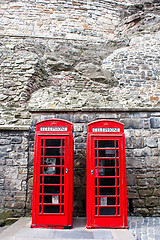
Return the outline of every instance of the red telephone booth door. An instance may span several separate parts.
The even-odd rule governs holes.
[[[73,195],[73,149],[72,126],[69,122],[61,120],[47,120],[49,121],[44,121],[37,124],[35,144],[34,176],[33,189],[33,197],[32,220],[32,227],[62,228],[68,228],[72,227]]]
[[[93,123],[89,125],[89,130],[87,144],[87,228],[97,228],[101,227],[116,228],[122,228],[127,227],[127,214],[126,191],[126,181],[125,158],[124,143],[123,126],[119,123],[111,121],[99,121]],[[118,131],[117,133],[111,131]]]

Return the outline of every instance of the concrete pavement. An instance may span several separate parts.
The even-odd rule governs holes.
[[[74,221],[74,228],[69,230],[67,229],[48,229],[34,228],[30,228],[31,222],[31,218],[26,217],[22,217],[24,218],[21,218],[16,222],[4,230],[0,235],[0,240],[39,240],[58,239],[58,240],[62,239],[66,240],[73,239],[79,240],[77,239],[96,239],[101,240],[99,239],[116,240],[135,240],[135,239],[130,231],[126,229],[89,229],[89,230],[85,228],[85,218],[75,218]]]

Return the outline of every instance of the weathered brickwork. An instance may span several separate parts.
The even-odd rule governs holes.
[[[112,39],[115,38],[114,33],[115,29],[118,24],[120,20],[120,14],[117,7],[121,7],[121,3],[118,1],[101,1],[101,3],[98,1],[91,1],[83,0],[77,1],[68,0],[70,1],[49,0],[45,1],[37,0],[32,0],[28,1],[6,1],[2,2],[1,6],[2,24],[1,29],[5,35],[21,35],[19,36],[27,35],[41,37],[59,37],[69,39],[79,39],[84,40],[91,39],[95,39],[99,40],[104,38],[104,37]]]
[[[0,68],[1,72],[0,85],[1,113],[0,120],[0,124],[30,124],[30,115],[27,108],[59,109],[106,108],[144,108],[149,107],[160,108],[159,100],[160,88],[159,75],[160,71],[159,66],[160,45],[159,24],[159,2],[154,0],[149,3],[146,1],[125,1],[121,0],[113,1],[94,1],[80,0],[72,1],[32,0],[28,1],[1,1],[1,25],[0,29],[1,33],[1,42],[0,49],[1,55]]]
[[[28,131],[23,131],[11,130],[0,130],[0,150],[1,148],[0,157],[0,197],[1,195],[0,202],[0,209],[5,209],[9,210],[9,216],[20,216],[25,214],[26,202],[26,198],[27,180],[28,172],[27,168],[28,164],[28,139],[29,135]]]
[[[160,184],[159,173],[160,161],[160,71],[160,16],[159,12],[160,4],[158,0],[72,0],[65,1],[61,0],[1,0],[0,5],[0,110],[0,157],[2,172],[0,182],[1,190],[0,209],[9,209],[12,215],[30,214],[32,199],[32,186],[35,122],[50,118],[60,118],[68,120],[74,123],[74,142],[75,146],[74,159],[74,216],[85,216],[85,198],[86,136],[87,123],[94,120],[103,118],[116,120],[125,124],[126,142],[128,194],[128,209],[131,214],[154,215],[160,215]]]
[[[3,41],[5,48],[2,55],[0,92],[1,102],[1,124],[30,124],[30,115],[28,109],[66,109],[106,108],[114,109],[115,108],[154,108],[159,109],[160,103],[159,56],[160,48],[158,35],[148,35],[144,37],[137,37],[133,38],[128,47],[119,48],[119,43],[115,42],[115,47],[110,43],[106,44],[98,43],[89,43],[86,49],[86,43],[77,42],[76,46],[73,41],[67,42],[66,41],[44,40],[39,42],[25,39],[21,39],[16,43],[17,39],[15,38],[10,41],[12,45],[8,45],[10,40],[4,37]]]

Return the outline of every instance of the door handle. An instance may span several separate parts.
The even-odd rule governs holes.
[[[94,170],[91,170],[91,175],[95,174],[94,173]]]
[[[68,168],[67,167],[65,171],[66,171],[67,174],[68,172]]]

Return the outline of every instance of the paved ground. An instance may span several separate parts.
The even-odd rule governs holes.
[[[160,240],[160,217],[128,217],[129,230],[121,230],[101,229],[89,230],[85,229],[85,218],[74,219],[74,229],[70,230],[64,230],[42,229],[30,229],[31,219],[29,218],[22,218],[17,222],[7,228],[6,226],[0,229],[0,240],[32,240],[63,239],[67,239],[65,240],[72,239],[95,239],[122,240],[120,239],[127,240]],[[135,238],[131,235],[134,234]]]
[[[132,233],[136,238],[136,240],[160,240],[160,217],[128,217],[128,222],[129,228]]]
[[[56,229],[46,229],[34,228],[30,228],[31,222],[31,218],[21,218],[21,219],[3,231],[1,232],[0,237],[1,240],[42,240],[55,239],[59,240],[62,239],[67,240],[71,239],[73,240],[84,239],[88,240],[89,239],[93,240],[94,239],[101,240],[99,239],[114,240],[135,240],[135,239],[130,231],[126,229],[89,229],[89,230],[85,228],[85,218],[82,218],[74,219],[74,228],[70,230],[64,229],[66,230]]]

